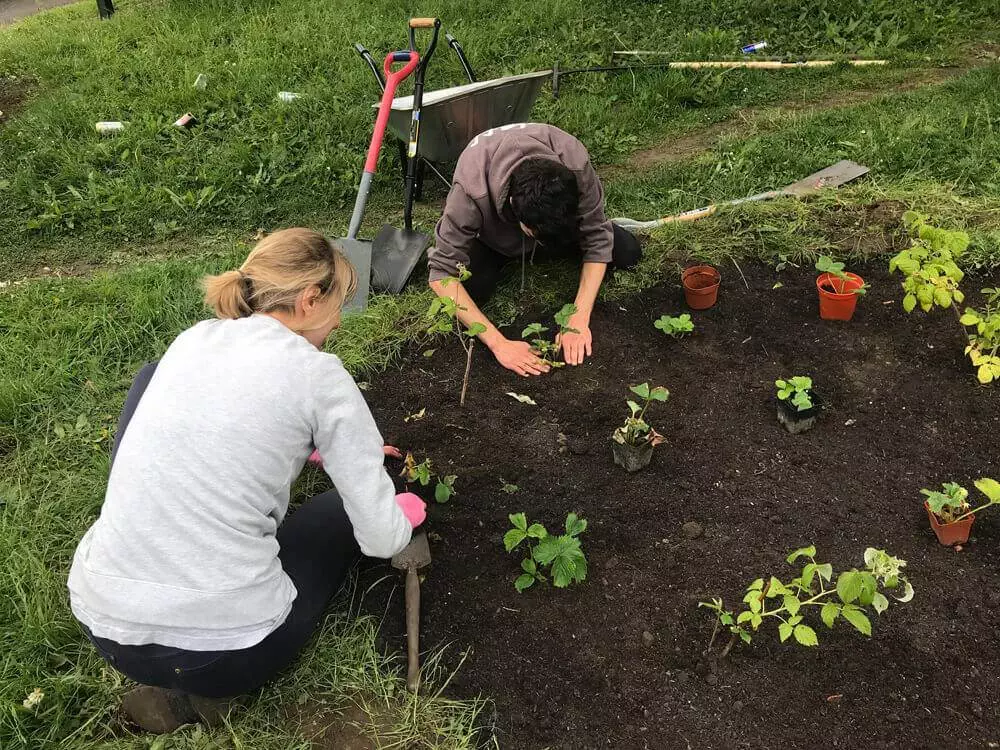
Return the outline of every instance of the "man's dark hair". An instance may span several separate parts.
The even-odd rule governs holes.
[[[532,230],[535,236],[544,246],[569,246],[578,244],[578,222],[579,190],[575,174],[561,163],[546,158],[530,158],[521,162],[512,172],[508,192],[512,212],[516,219]]]

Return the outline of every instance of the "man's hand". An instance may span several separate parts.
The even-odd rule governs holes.
[[[585,358],[592,355],[592,335],[589,325],[589,321],[585,320],[578,322],[571,317],[568,327],[577,331],[576,333],[569,333],[557,336],[556,343],[562,349],[564,361],[570,365],[577,365],[582,364]]]
[[[548,372],[551,368],[540,359],[537,353],[527,341],[513,341],[505,338],[490,347],[497,360],[502,366],[523,376],[540,375]]]

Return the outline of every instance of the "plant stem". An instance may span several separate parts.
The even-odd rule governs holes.
[[[994,501],[990,501],[979,507],[968,511],[960,516],[954,519],[953,523],[960,521],[991,506],[991,505],[998,504]]]
[[[475,340],[476,339],[469,339],[468,346],[466,346],[463,340],[463,348],[465,348],[467,353],[467,358],[463,382],[460,398],[460,406],[464,406],[465,400],[470,374],[472,360],[472,356]]]
[[[735,643],[737,638],[736,634],[732,634],[729,641],[725,647],[720,654],[720,658],[725,658],[730,652]]]
[[[707,655],[711,650],[712,646],[713,646],[719,631],[720,620],[716,617],[713,628],[712,634],[709,642],[706,648],[703,652],[703,655]]]
[[[951,307],[955,315],[967,344],[972,345],[974,344],[974,337],[968,333],[966,327],[961,322],[962,315],[956,303],[952,301]]]

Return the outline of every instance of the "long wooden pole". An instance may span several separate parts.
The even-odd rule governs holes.
[[[662,67],[695,69],[706,68],[737,69],[766,69],[770,70],[781,69],[830,67],[842,63],[857,67],[872,66],[879,66],[888,64],[888,60],[810,60],[795,62],[769,61],[677,61],[667,63]],[[633,51],[614,52],[616,56],[644,54],[652,55],[658,53]]]

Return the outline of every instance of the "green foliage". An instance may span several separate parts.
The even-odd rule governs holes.
[[[407,485],[417,483],[424,487],[429,486],[435,480],[435,500],[439,503],[446,503],[457,493],[454,487],[458,475],[439,475],[434,472],[431,460],[429,458],[417,463],[412,453],[407,452],[404,458],[403,468],[399,474]]]
[[[964,295],[958,287],[965,275],[956,262],[969,246],[969,235],[962,231],[950,231],[935,227],[927,223],[927,217],[909,210],[903,217],[907,230],[911,233],[912,245],[892,258],[889,265],[890,272],[900,272],[905,276],[902,285],[904,292],[903,307],[906,312],[912,312],[918,304],[926,313],[936,305],[946,308],[964,301]]]
[[[694,330],[694,324],[689,313],[685,313],[678,316],[663,315],[654,322],[654,327],[671,337],[678,338],[690,333]]]
[[[783,643],[792,638],[802,646],[817,646],[819,641],[816,632],[805,620],[812,606],[819,610],[820,619],[830,630],[841,617],[862,634],[870,636],[872,631],[868,608],[880,615],[888,608],[890,596],[900,602],[909,602],[913,597],[913,588],[901,572],[907,563],[880,550],[868,547],[864,554],[865,568],[842,572],[835,579],[832,564],[816,562],[816,547],[808,546],[794,551],[787,556],[787,563],[793,564],[802,557],[807,560],[797,577],[784,582],[774,576],[754,580],[747,588],[743,598],[744,608],[737,613],[726,609],[720,597],[698,604],[714,612],[717,619],[711,645],[720,629],[730,631],[731,639],[725,650],[726,654],[737,638],[748,644],[752,641],[753,636],[766,621],[778,625],[779,640]]]
[[[630,387],[631,392],[642,399],[642,405],[632,400],[626,400],[631,413],[622,426],[616,429],[611,438],[619,443],[634,446],[639,446],[645,443],[659,444],[663,439],[645,420],[645,413],[652,401],[665,402],[669,399],[669,392],[665,387],[659,386],[651,388],[647,382],[642,384]]]
[[[556,360],[560,347],[560,340],[566,333],[579,333],[577,329],[570,327],[569,320],[577,311],[577,307],[571,303],[567,303],[555,315],[555,320],[560,329],[555,341],[549,341],[541,336],[550,329],[538,323],[532,323],[525,327],[521,334],[523,339],[529,340],[542,361],[555,368],[563,367],[566,363]]]
[[[968,307],[960,318],[960,324],[966,328],[973,327],[976,332],[968,334],[969,343],[965,351],[976,368],[978,381],[983,384],[1000,381],[1000,325],[1000,288],[989,288],[981,290],[986,297],[985,307],[978,311]]]
[[[990,478],[981,478],[973,484],[986,498],[986,502],[974,509],[968,501],[969,492],[957,483],[944,483],[941,491],[924,489],[920,491],[926,498],[926,502],[930,510],[944,523],[954,523],[1000,503],[1000,482]]]
[[[587,521],[570,512],[565,520],[565,533],[558,536],[550,535],[542,524],[529,524],[524,513],[509,514],[512,528],[506,532],[503,540],[505,549],[509,553],[527,540],[528,554],[521,562],[522,573],[514,580],[514,585],[519,593],[532,586],[537,581],[543,582],[547,579],[543,572],[546,567],[554,585],[561,588],[584,581],[587,573],[587,562],[578,537],[586,530]]]
[[[812,381],[810,377],[802,376],[793,376],[787,380],[781,379],[776,380],[777,396],[780,400],[791,400],[792,404],[796,406],[798,411],[804,411],[813,407],[813,401],[811,397]]]
[[[844,270],[845,264],[841,262],[835,261],[831,256],[821,255],[815,265],[816,270],[822,273],[827,273],[833,276],[842,282],[839,289],[833,284],[833,291],[840,294],[844,293],[846,285],[850,278]],[[864,283],[860,286],[849,290],[850,292],[860,296],[866,294],[868,285]]]
[[[466,364],[460,398],[460,405],[464,405],[471,369],[472,355],[476,338],[487,330],[486,326],[479,322],[475,322],[464,328],[459,315],[467,309],[463,306],[458,304],[455,299],[447,296],[438,296],[431,301],[425,316],[430,322],[427,333],[434,334],[454,333],[466,354]],[[471,272],[462,264],[458,264],[459,277],[447,277],[440,282],[446,287],[452,283],[464,282],[471,278]]]

